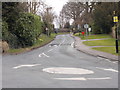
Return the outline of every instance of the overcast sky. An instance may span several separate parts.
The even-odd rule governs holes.
[[[61,11],[64,4],[67,4],[65,3],[69,0],[43,0],[48,6],[53,8],[53,12],[55,12],[55,14],[59,16],[60,11]],[[55,28],[59,28],[59,24],[58,26],[56,20],[53,21],[55,22],[53,22],[55,26]]]
[[[68,0],[42,0],[46,2],[45,3],[49,6],[53,7],[53,12],[54,10],[56,14],[59,15],[59,13],[61,10],[63,6]]]

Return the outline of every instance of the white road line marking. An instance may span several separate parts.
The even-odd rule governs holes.
[[[114,61],[111,63],[118,64],[118,61]]]
[[[65,42],[65,38],[59,45],[60,46]]]
[[[39,56],[40,58],[42,54],[39,54]]]
[[[82,81],[89,80],[101,80],[112,79],[109,77],[97,78],[89,78],[80,77],[76,78],[55,78],[53,79],[64,80],[84,80]]]
[[[100,59],[104,59],[105,58],[99,57],[96,58]]]
[[[71,47],[74,47],[74,41],[71,45]]]
[[[85,80],[87,79],[80,77],[82,78],[55,78],[53,79],[64,80]]]
[[[13,69],[17,69],[23,67],[31,67],[41,65],[39,64],[28,64],[24,65],[20,65],[15,67],[13,67]]]
[[[54,49],[50,49],[50,50],[47,51],[49,52],[53,50]]]
[[[51,57],[49,56],[44,53],[41,54],[39,54],[39,57],[43,57],[41,56],[43,55],[47,57]],[[52,50],[54,49],[52,49],[47,52],[50,52]]]
[[[94,72],[90,70],[80,68],[76,68],[64,67],[52,67],[50,68],[44,68],[43,71],[45,72],[57,74],[93,74]]]
[[[111,62],[113,61],[108,60],[110,59],[105,59],[106,61]]]
[[[57,47],[57,45],[53,45],[56,47]]]
[[[51,56],[49,56],[44,53],[42,53],[44,56],[49,57]]]
[[[116,61],[110,61],[109,59],[104,59],[107,61],[115,64],[119,63]]]
[[[103,69],[107,71],[118,72],[118,70],[112,69]]]
[[[103,68],[97,67],[95,68],[101,69],[107,71],[117,72],[119,71],[111,68],[106,69],[108,68]]]
[[[116,64],[119,62],[115,61],[111,61],[111,60],[100,57],[96,57],[99,59],[103,60],[104,59],[106,61]]]
[[[101,80],[108,79],[112,79],[109,77],[105,77],[103,78],[86,78],[89,80]]]

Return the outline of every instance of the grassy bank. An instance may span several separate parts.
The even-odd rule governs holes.
[[[48,37],[47,35],[43,34],[41,34],[41,35],[34,45],[29,47],[16,49],[9,49],[7,53],[14,54],[18,54],[24,52],[29,51],[36,48],[43,46],[49,43],[53,40],[54,40],[54,39],[57,35],[68,34],[70,33],[66,32],[68,33],[64,32],[66,33],[63,32],[62,32],[55,34],[56,33],[51,33],[51,36]]]
[[[53,33],[52,33],[50,37],[46,36],[48,35],[42,34],[41,35],[34,45],[29,47],[16,49],[9,49],[7,53],[14,54],[16,54],[24,52],[29,51],[36,48],[43,46],[47,44],[53,40],[57,34]],[[58,34],[62,34],[64,33],[60,33]]]

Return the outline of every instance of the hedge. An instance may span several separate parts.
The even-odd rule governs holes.
[[[5,22],[5,21],[3,18],[2,25],[2,40],[7,41],[9,44],[10,48],[17,48],[29,46],[33,45],[36,41],[42,32],[42,24],[40,16],[35,15],[30,13],[20,13],[18,17],[20,17],[16,20],[15,21],[14,23],[13,21],[14,27],[12,31],[11,28],[12,27],[10,23]]]
[[[18,39],[15,34],[13,34],[9,31],[8,30],[8,25],[4,20],[2,23],[2,39],[3,41],[7,41],[8,45],[9,43],[10,48],[18,48],[19,42],[18,44]]]
[[[16,22],[16,24],[15,33],[18,38],[19,41],[22,46],[23,47],[30,46],[34,44],[41,33],[42,31],[42,25],[40,16],[35,15],[30,13],[22,13],[21,12],[20,17]]]
[[[2,40],[6,40],[5,41],[7,40],[9,35],[8,29],[8,25],[4,20],[2,23]]]

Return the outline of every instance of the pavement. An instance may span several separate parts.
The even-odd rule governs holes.
[[[120,60],[118,58],[118,56],[114,55],[108,53],[95,50],[91,49],[91,46],[87,46],[82,43],[84,40],[81,40],[79,37],[71,35],[75,40],[75,45],[74,45],[76,49],[90,55],[94,55],[93,56],[105,58],[111,60],[116,61]],[[98,39],[93,39],[96,40],[100,40]],[[91,40],[92,39],[88,40],[91,41]],[[107,37],[106,39],[108,39]],[[99,47],[99,46],[98,45],[98,47]]]
[[[74,48],[74,44],[75,40],[68,34],[64,35],[59,35],[50,43],[42,47],[26,52],[15,55],[3,55],[2,58],[2,87],[5,88],[118,88],[118,62],[116,61],[111,61],[107,59],[98,57],[96,57],[89,55],[77,50]]]

